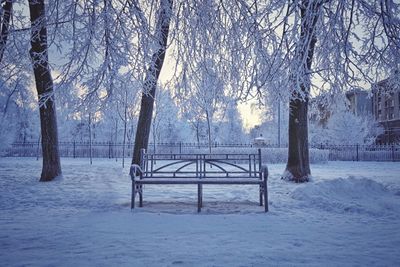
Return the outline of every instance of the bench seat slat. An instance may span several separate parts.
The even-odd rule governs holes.
[[[261,180],[259,176],[242,176],[244,175],[238,176],[230,176],[232,175],[226,176],[227,175],[222,176],[208,175],[199,179],[244,179],[248,180],[255,179]],[[194,176],[181,176],[183,175],[173,177],[169,176],[159,175],[161,176],[151,176],[143,177],[142,181],[143,180],[152,179],[169,179],[173,180],[180,179],[198,179],[198,177]]]
[[[139,184],[262,184],[263,181],[257,178],[251,178],[253,179],[246,178],[242,179],[238,178],[234,180],[227,178],[228,179],[220,178],[215,179],[211,178],[204,178],[200,179],[196,178],[176,178],[172,179],[168,178],[145,178],[147,179],[137,180],[136,183]]]
[[[195,171],[178,171],[180,172],[172,171],[154,171],[153,174],[166,174],[173,175],[174,173],[177,174],[186,174],[184,173],[191,174],[197,174],[197,172]],[[249,174],[250,172],[251,171],[230,171],[230,170],[226,172],[220,171],[211,171],[207,170],[206,173],[211,173],[224,174],[228,173],[239,174],[243,173],[244,174]],[[149,175],[152,173],[150,172],[144,172],[145,175]],[[254,171],[253,171],[250,173],[254,173]]]

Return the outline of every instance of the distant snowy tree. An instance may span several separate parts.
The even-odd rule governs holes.
[[[374,122],[372,117],[359,117],[348,111],[343,111],[341,112],[337,112],[332,115],[328,121],[326,128],[326,133],[330,143],[341,145],[342,144],[373,144],[375,140],[379,135],[383,133],[383,129],[375,122]]]
[[[0,126],[1,142],[4,146],[9,145],[14,141],[28,141],[37,140],[40,135],[37,120],[38,119],[31,115],[37,112],[37,106],[36,93],[32,88],[32,67],[28,52],[30,41],[29,31],[17,32],[15,29],[21,26],[22,21],[29,22],[28,11],[23,15],[15,8],[22,3],[15,1],[8,0],[0,2]],[[23,3],[27,8],[28,1]]]
[[[192,106],[185,105],[185,109],[183,111],[183,116],[185,120],[189,123],[191,129],[194,133],[195,139],[198,145],[203,142],[206,142],[207,134],[207,129],[205,120],[202,116],[202,113],[200,109],[194,110]]]
[[[237,105],[234,101],[230,101],[226,108],[225,115],[222,121],[216,122],[219,126],[219,130],[216,134],[217,136],[217,140],[222,143],[247,143],[248,141],[245,135],[242,122],[241,117],[238,110]]]
[[[159,88],[156,93],[154,115],[153,113],[152,128],[151,130],[153,139],[153,143],[165,142],[169,143],[176,142],[180,142],[182,138],[180,138],[180,132],[184,130],[178,128],[182,127],[181,122],[179,116],[179,109],[172,98],[170,90],[161,88]]]
[[[203,120],[207,128],[208,143],[210,152],[211,152],[211,146],[214,136],[212,131],[214,122],[218,117],[223,118],[228,103],[226,95],[225,95],[223,79],[219,75],[215,68],[216,63],[211,60],[200,61],[197,67],[198,69],[197,74],[188,79],[184,78],[185,93],[180,94],[179,97],[181,100],[184,107],[184,112],[189,113],[189,116],[193,116],[198,126]]]
[[[135,105],[136,99],[136,90],[131,90],[132,84],[126,83],[128,82],[118,83],[120,97],[117,98],[116,109],[123,124],[123,128],[122,149],[122,167],[124,167],[125,161],[125,153],[126,143],[128,136],[129,124],[131,121],[132,107],[136,106]],[[126,81],[130,80],[127,77]]]
[[[333,104],[327,107],[329,115],[328,117],[324,119],[324,124],[319,123],[316,121],[311,122],[310,129],[310,143],[314,145],[324,144],[325,145],[340,145],[373,144],[378,136],[383,133],[383,128],[372,118],[374,117],[368,115],[358,116],[352,113],[346,105],[345,101],[344,97],[336,97]]]

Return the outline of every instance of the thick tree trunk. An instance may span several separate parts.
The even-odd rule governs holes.
[[[3,14],[1,20],[1,24],[0,43],[0,64],[2,61],[3,57],[8,37],[9,31],[9,25],[11,18],[13,4],[13,0],[5,0],[5,2],[3,8]]]
[[[44,0],[30,0],[29,4],[31,24],[31,47],[30,54],[32,61],[39,101],[42,142],[43,162],[42,171],[40,181],[50,181],[61,174],[61,169],[58,145],[58,137],[56,111],[54,99],[53,82],[48,63],[48,57],[47,36]]]
[[[297,50],[294,67],[292,72],[294,84],[300,88],[295,90],[290,100],[289,123],[289,135],[288,160],[285,172],[282,179],[298,182],[305,182],[309,180],[311,174],[309,160],[308,129],[308,100],[310,88],[310,73],[315,45],[317,40],[315,34],[315,29],[318,18],[319,11],[322,4],[322,1],[313,1],[303,0],[301,7],[301,34],[300,39],[297,45]]]
[[[133,153],[132,164],[140,164],[140,151],[143,147],[147,150],[151,125],[155,94],[158,78],[162,68],[166,52],[169,29],[172,10],[173,0],[161,0],[160,7],[160,12],[156,27],[156,33],[158,44],[157,43],[158,49],[152,56],[152,60],[146,74],[142,96],[139,118],[136,132],[134,149]]]
[[[291,99],[290,102],[289,129],[289,137],[288,156],[288,160],[285,173],[284,178],[288,180],[293,180],[297,182],[303,182],[308,181],[311,173],[310,169],[309,160],[308,133],[308,124],[307,120],[308,108],[308,100],[304,101],[299,99]]]

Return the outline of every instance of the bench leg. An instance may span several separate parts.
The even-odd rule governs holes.
[[[202,202],[202,185],[200,184],[198,184],[198,212],[201,212]]]
[[[202,208],[203,206],[203,185],[200,185],[200,195],[201,199],[200,197],[200,204]]]
[[[143,188],[141,184],[139,187],[138,193],[139,191],[139,207],[143,207]]]
[[[259,205],[262,206],[263,206],[263,187],[261,184],[259,187]]]
[[[268,190],[267,183],[267,179],[265,176],[264,181],[264,202],[265,212],[268,212],[269,209],[268,204]]]
[[[136,190],[136,186],[134,182],[132,182],[132,189],[131,204],[131,209],[134,209],[135,207],[135,200]]]

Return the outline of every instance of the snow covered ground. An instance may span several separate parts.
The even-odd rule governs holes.
[[[196,214],[196,191],[194,186],[145,186],[145,207],[130,211],[130,180],[128,176],[128,168],[122,169],[120,160],[94,159],[94,165],[89,165],[88,159],[62,159],[63,178],[49,183],[38,183],[42,163],[32,158],[0,158],[0,266],[222,266],[400,266],[400,164],[389,162],[332,162],[312,165],[313,181],[304,185],[284,182],[280,178],[284,168],[284,164],[270,164],[269,190],[270,194],[270,212],[265,215],[257,204],[257,188],[253,186],[209,186],[204,189],[204,206],[202,214]]]

